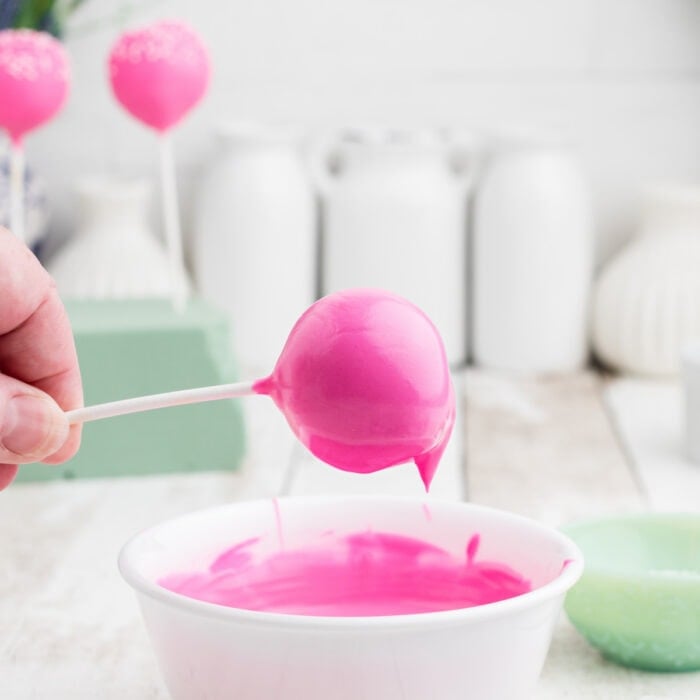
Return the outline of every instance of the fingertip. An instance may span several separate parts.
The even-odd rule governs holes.
[[[81,441],[82,425],[73,425],[70,429],[68,437],[61,447],[55,452],[44,459],[42,463],[49,465],[53,465],[62,463],[72,458],[78,452]]]
[[[24,387],[19,383],[0,375],[0,407],[2,411],[2,423],[0,427],[0,460],[4,463],[28,463],[41,460],[47,456],[53,454],[65,444],[70,434],[70,428],[66,415],[49,395],[37,391],[31,387]],[[17,393],[19,388],[23,389],[22,393]]]

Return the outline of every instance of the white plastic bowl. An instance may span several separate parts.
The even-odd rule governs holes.
[[[565,535],[522,517],[470,504],[429,501],[428,512],[424,501],[377,497],[333,497],[246,502],[196,512],[164,523],[135,536],[122,550],[119,563],[123,577],[136,590],[144,619],[170,693],[175,700],[524,700],[534,689],[550,643],[553,626],[567,590],[580,578],[583,565],[581,552]],[[221,551],[237,542],[260,535],[271,551],[279,548],[278,508],[285,547],[297,547],[330,528],[339,534],[370,528],[428,540],[462,557],[468,538],[478,531],[482,539],[477,559],[501,560],[532,581],[534,591],[492,604],[458,610],[410,615],[347,618],[298,616],[240,610],[198,601],[161,588],[156,581],[166,574],[206,567]]]

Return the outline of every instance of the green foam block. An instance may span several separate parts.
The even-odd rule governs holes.
[[[231,350],[228,323],[221,312],[201,300],[194,299],[182,313],[175,312],[167,301],[149,300],[68,302],[66,306],[73,327],[83,380],[86,405],[149,394],[236,381],[237,377]],[[236,469],[244,455],[244,430],[241,408],[237,401],[226,400],[164,409],[85,423],[80,451],[73,459],[60,466],[24,465],[17,477],[20,481]]]

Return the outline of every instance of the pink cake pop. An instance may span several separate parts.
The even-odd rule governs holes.
[[[68,93],[70,75],[68,58],[61,44],[48,34],[30,30],[2,30],[0,36],[0,126],[6,130],[15,144],[20,145],[24,135],[52,118],[64,103]]]
[[[178,208],[174,161],[170,139],[170,131],[200,100],[206,92],[210,76],[210,64],[207,50],[197,34],[184,23],[173,21],[162,21],[146,27],[125,33],[118,39],[109,56],[109,75],[114,94],[123,107],[136,118],[159,133],[162,199],[166,241],[170,266],[173,302],[176,309],[182,311],[185,305],[187,293],[183,262],[183,248]]]
[[[455,399],[444,348],[437,329],[421,310],[401,297],[379,290],[357,289],[332,294],[313,304],[295,324],[271,375],[252,386],[257,393],[270,395],[284,414],[293,431],[305,446],[320,459],[343,470],[368,473],[413,460],[428,488],[450,436],[455,416]]]
[[[443,343],[435,326],[423,312],[407,300],[382,290],[356,289],[334,293],[316,302],[302,315],[293,328],[271,375],[256,381],[196,388],[117,401],[68,411],[67,418],[73,424],[173,406],[259,394],[270,396],[281,410],[295,434],[312,453],[332,466],[348,471],[368,473],[409,461],[415,461],[427,490],[452,432],[455,416],[455,399]]]
[[[0,34],[0,127],[8,131],[11,141],[10,198],[10,228],[19,239],[24,240],[24,168],[23,137],[30,131],[51,119],[58,111],[66,99],[69,86],[69,65],[67,56],[61,44],[48,34],[29,30],[2,30]]]
[[[161,133],[167,131],[182,119],[204,97],[210,77],[210,64],[207,50],[198,35],[185,24],[175,21],[161,21],[146,27],[124,33],[115,44],[109,56],[109,75],[115,96],[127,111],[143,123]]]

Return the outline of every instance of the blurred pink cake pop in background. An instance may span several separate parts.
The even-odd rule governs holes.
[[[69,90],[70,72],[68,59],[61,43],[46,33],[29,30],[2,30],[0,34],[0,127],[6,130],[15,144],[20,144],[24,135],[52,118],[64,103]]]
[[[109,57],[109,75],[114,94],[123,107],[137,119],[159,132],[167,131],[177,123],[199,102],[206,92],[211,72],[208,52],[199,36],[189,26],[177,21],[161,21],[154,24],[122,34],[114,46]]]
[[[435,326],[423,312],[404,298],[379,290],[356,289],[331,294],[312,305],[297,322],[291,332],[272,374],[254,385],[256,393],[271,395],[300,441],[318,458],[343,470],[368,473],[413,460],[428,488],[449,439],[455,419],[455,399],[443,343]]]

